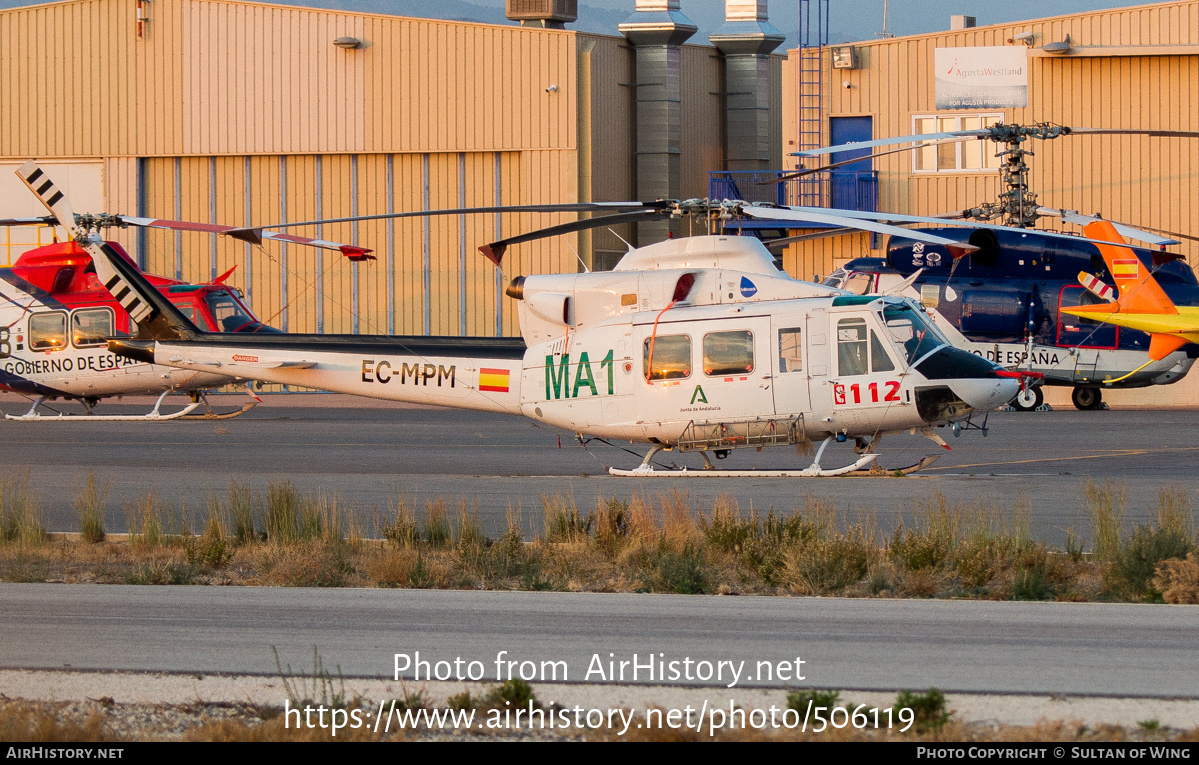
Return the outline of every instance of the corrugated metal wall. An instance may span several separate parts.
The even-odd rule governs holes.
[[[276,222],[465,206],[575,201],[579,194],[577,148],[577,60],[576,33],[413,19],[207,0],[155,0],[143,39],[137,39],[134,0],[88,0],[0,12],[0,39],[6,59],[0,75],[0,100],[37,105],[0,114],[0,157],[105,157],[107,206],[109,211],[232,224]],[[575,270],[575,236],[513,247],[501,278],[476,250],[479,245],[522,229],[563,222],[563,215],[484,215],[327,225],[321,236],[374,248],[379,260],[354,266],[338,254],[270,243],[258,249],[225,238],[157,231],[144,234],[146,266],[156,272],[204,282],[236,265],[232,283],[244,289],[259,316],[292,331],[511,334],[516,331],[512,301],[495,296],[517,272]],[[111,235],[137,255],[138,234],[122,230]],[[619,39],[601,38],[612,63],[620,64]],[[361,39],[363,47],[346,51],[331,42],[342,35]],[[618,142],[594,154],[611,166]],[[139,211],[139,162],[145,208]],[[598,131],[607,140],[621,131]]]
[[[230,0],[153,0],[142,38],[137,35],[135,0],[74,0],[0,12],[0,103],[28,105],[0,111],[0,158],[95,158],[105,161],[106,211],[240,225],[479,205],[635,199],[633,50],[622,37],[277,6]],[[270,243],[261,248],[206,235],[160,231],[110,233],[155,272],[203,282],[237,265],[230,282],[245,290],[261,318],[290,331],[509,334],[516,332],[512,301],[496,294],[516,274],[571,271],[595,249],[622,254],[631,226],[519,245],[508,251],[502,276],[476,252],[479,245],[516,232],[566,221],[573,216],[533,214],[434,218],[332,225],[297,232],[373,247],[379,260],[354,266],[335,253]],[[686,46],[683,51],[683,195],[706,196],[708,170],[721,167],[721,63],[710,46]],[[355,37],[362,47],[347,50],[333,45],[338,37]]]
[[[164,12],[143,40],[137,40],[133,0],[92,0],[13,9],[0,13],[0,102],[10,106],[0,111],[0,157],[97,157],[179,153],[182,148],[182,61],[177,52],[181,31],[179,15],[170,11],[180,0],[164,0],[154,6]],[[155,119],[128,119],[134,107],[155,115]]]
[[[561,216],[506,214],[417,218],[324,225],[319,233],[325,238],[372,247],[378,260],[354,264],[338,253],[270,242],[257,248],[223,237],[155,230],[147,234],[148,270],[202,283],[236,265],[229,283],[245,291],[259,317],[293,332],[494,335],[497,329],[495,269],[475,249],[481,244],[516,231],[561,220]],[[149,159],[145,164],[147,214],[153,217],[258,224],[405,211],[545,201],[552,190],[572,190],[573,168],[556,152],[309,155]],[[574,270],[575,258],[564,242],[545,241],[513,248],[505,263],[503,287],[514,274]],[[502,298],[498,329],[507,335],[516,332],[513,302]],[[314,236],[315,227],[294,230]]]
[[[872,115],[875,138],[912,134],[912,115],[936,113],[933,88],[933,51],[939,47],[1006,45],[1014,33],[1033,32],[1036,47],[1069,37],[1072,46],[1175,45],[1199,46],[1199,3],[1193,0],[857,44],[861,66],[856,71],[833,70],[825,51],[825,130],[829,116]],[[1074,136],[1033,144],[1031,184],[1041,204],[1101,214],[1119,221],[1194,234],[1197,222],[1193,201],[1199,197],[1199,139]],[[1024,124],[1045,121],[1074,126],[1195,130],[1199,121],[1199,47],[1181,55],[1030,57],[1029,107],[1002,110],[1005,121]],[[913,174],[911,155],[903,153],[877,159],[880,209],[903,213],[938,214],[994,200],[1000,190],[998,173],[957,173]],[[861,235],[790,248],[786,259],[790,273],[808,278],[814,273],[826,274],[840,260],[867,253],[867,237]],[[790,51],[783,74],[785,149],[794,152],[797,138],[797,51]],[[1199,262],[1199,245],[1189,242],[1178,248],[1194,266]]]

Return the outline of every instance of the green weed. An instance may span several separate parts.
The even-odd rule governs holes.
[[[915,728],[918,733],[936,732],[948,722],[953,712],[946,709],[946,702],[944,694],[934,687],[929,689],[927,693],[921,694],[908,690],[903,691],[898,695],[894,707],[897,714],[900,709],[909,709],[913,710]]]
[[[105,537],[104,522],[108,498],[111,488],[111,484],[106,484],[101,488],[97,486],[94,473],[89,473],[85,486],[75,497],[74,504],[80,527],[81,535],[85,542],[94,544],[104,541]]]

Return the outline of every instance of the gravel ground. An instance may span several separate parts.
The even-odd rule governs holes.
[[[289,694],[316,699],[338,695],[361,698],[363,712],[378,708],[380,700],[402,699],[419,692],[431,707],[444,708],[447,697],[468,690],[478,698],[489,688],[479,684],[431,682],[418,685],[363,678],[336,678],[323,683],[301,675],[282,677],[150,673],[0,670],[0,710],[14,707],[44,712],[56,710],[59,718],[82,723],[97,712],[111,731],[121,739],[178,739],[195,726],[233,720],[252,727],[277,718]],[[1099,732],[1106,737],[1135,737],[1188,731],[1199,735],[1199,701],[1143,698],[954,694],[947,696],[947,708],[954,710],[953,720],[983,739],[1012,726],[1033,726],[1058,722]],[[736,708],[750,710],[786,706],[786,692],[758,689],[696,688],[636,685],[540,684],[533,689],[542,704],[560,709],[664,709]],[[443,731],[407,732],[405,737],[437,740],[582,738],[595,736],[597,731],[521,730],[508,726],[499,732]],[[844,693],[842,701],[882,708],[893,704],[894,692],[854,692]],[[1138,723],[1156,720],[1162,731],[1149,733]]]

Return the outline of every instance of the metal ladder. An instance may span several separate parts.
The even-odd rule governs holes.
[[[829,40],[829,0],[800,0],[799,13],[798,148],[799,152],[823,146],[823,78],[824,52]],[[800,183],[794,200],[787,200],[791,204],[810,206],[826,206],[824,172],[815,176],[808,176]]]

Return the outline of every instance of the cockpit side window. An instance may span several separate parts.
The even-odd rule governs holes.
[[[841,288],[848,273],[843,268],[839,268],[835,270],[821,282],[821,285]]]
[[[874,330],[870,330],[871,346],[871,372],[883,372],[894,371],[895,367],[883,344]]]
[[[866,273],[851,273],[845,283],[843,288],[855,294],[862,295],[868,294],[873,288],[874,274]]]
[[[208,306],[220,332],[234,332],[257,320],[247,312],[230,294],[222,292],[211,292],[205,297]]]
[[[886,307],[883,312],[883,318],[887,331],[894,345],[903,346],[905,360],[909,365],[933,350],[947,344],[947,340],[923,312],[917,310],[910,305],[902,304]]]

